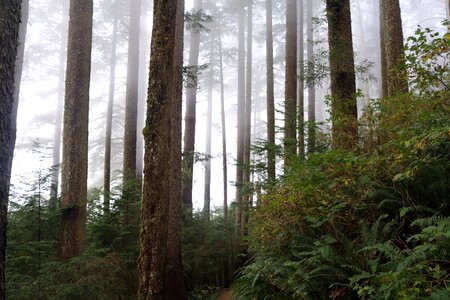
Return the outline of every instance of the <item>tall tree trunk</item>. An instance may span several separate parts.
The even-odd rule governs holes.
[[[297,110],[298,118],[297,116],[298,128],[298,153],[301,158],[304,158],[305,154],[305,144],[304,111],[304,49],[304,5],[303,0],[297,3],[297,57],[298,61],[297,74],[298,81],[297,90]]]
[[[67,0],[62,0],[62,11],[61,34],[61,40],[59,54],[59,64],[58,87],[58,97],[57,102],[55,123],[54,140],[52,157],[53,157],[51,181],[50,202],[50,207],[54,209],[58,206],[57,200],[59,184],[60,163],[61,152],[62,130],[62,123],[64,99],[65,71],[67,54],[66,48],[67,44],[67,35],[68,13],[69,13]]]
[[[12,161],[15,142],[15,131],[16,116],[14,112],[15,101],[14,96],[15,66],[19,40],[19,33],[21,9],[21,1],[9,0],[0,0],[1,9],[0,14],[0,49],[2,49],[0,56],[0,156],[0,299],[6,299],[5,288],[5,266],[7,219],[8,200]]]
[[[405,72],[400,71],[398,67],[401,62],[403,53],[403,35],[401,14],[399,0],[382,0],[380,15],[382,16],[382,24],[379,31],[382,32],[383,45],[384,45],[385,62],[381,63],[386,65],[386,74],[385,72],[387,89],[386,96],[390,97],[400,92],[404,93],[409,91],[408,90],[407,76]]]
[[[208,92],[207,99],[208,97],[207,112],[206,131],[205,155],[206,153],[205,170],[204,201],[203,213],[205,220],[210,220],[210,216],[211,182],[211,149],[212,127],[212,109],[213,91],[214,77],[213,79],[214,71],[214,62],[215,64],[213,49],[213,43],[214,39],[211,33],[210,50],[208,80]]]
[[[194,68],[194,74],[192,74],[195,78],[186,91],[186,104],[184,137],[183,160],[183,168],[182,175],[183,173],[182,196],[184,207],[189,216],[192,212],[193,205],[192,200],[193,170],[194,166],[195,139],[196,123],[196,104],[198,81],[197,74],[200,39],[200,31],[193,29],[191,32],[191,36],[189,52],[189,66]],[[202,0],[194,0],[194,11],[197,12],[202,8]]]
[[[140,24],[140,8],[141,10],[140,0],[134,0],[130,2],[130,20],[128,46],[127,80],[126,87],[125,125],[124,128],[124,148],[123,171],[123,190],[125,210],[123,213],[125,218],[124,221],[127,227],[132,217],[129,204],[137,202],[139,192],[136,183],[136,154],[137,132],[137,123],[139,68],[139,46]]]
[[[272,6],[272,0],[266,0],[266,57],[267,79],[267,116],[267,141],[268,145],[267,156],[268,157],[267,162],[268,178],[269,182],[274,181],[276,174],[275,127],[274,88],[274,74],[273,65],[274,65],[273,50]]]
[[[314,39],[313,16],[313,0],[307,0],[307,53],[308,75],[310,81],[308,84],[308,153],[313,153],[315,150],[315,120],[316,122],[315,113],[315,78],[314,71],[315,67],[314,56]]]
[[[106,123],[105,144],[104,167],[104,198],[103,209],[105,214],[109,212],[110,208],[110,193],[111,171],[111,150],[112,128],[113,109],[114,105],[115,83],[116,54],[117,42],[117,28],[118,24],[117,7],[118,2],[116,0],[114,3],[114,8],[113,25],[111,43],[110,69],[109,90],[109,96],[107,110]]]
[[[181,257],[181,248],[173,249],[169,252],[168,247],[176,243],[168,238],[174,239],[173,230],[181,223],[178,219],[173,223],[173,218],[177,218],[174,207],[181,202],[174,202],[179,195],[180,180],[179,167],[175,169],[177,162],[175,156],[176,150],[181,143],[179,134],[175,135],[179,130],[179,99],[176,103],[177,109],[175,109],[174,98],[175,88],[180,88],[179,76],[175,76],[174,69],[176,65],[174,58],[176,43],[177,14],[178,0],[154,0],[154,7],[152,41],[150,61],[150,68],[146,125],[144,131],[145,151],[144,181],[141,216],[140,245],[140,254],[138,262],[139,280],[139,299],[169,299],[168,293],[178,293],[182,295],[182,286],[168,282],[168,275],[170,271],[182,272],[182,266],[177,266],[171,261],[172,257]],[[176,229],[177,240],[181,233]]]
[[[293,158],[296,154],[297,143],[296,140],[296,123],[297,115],[296,111],[297,103],[297,0],[286,0],[286,62],[285,85],[285,106],[284,151],[285,170],[289,167]]]
[[[242,218],[242,201],[243,173],[244,156],[245,122],[245,19],[244,0],[239,1],[238,22],[238,89],[237,112],[237,146],[236,169],[236,193],[235,200],[237,205],[236,212],[236,224],[241,224]]]
[[[356,90],[354,64],[354,56],[352,38],[350,4],[350,0],[327,0],[326,5],[328,24],[328,32],[330,55],[332,104],[331,102],[332,124],[332,147],[336,149],[351,149],[355,147],[357,143],[357,119]]]
[[[182,236],[183,204],[181,194],[182,175],[181,174],[182,161],[181,148],[182,98],[182,88],[183,76],[182,72],[183,64],[183,48],[184,26],[184,0],[177,0],[177,7],[173,65],[171,88],[172,88],[170,121],[171,125],[170,158],[170,198],[168,228],[167,249],[165,273],[165,299],[185,299],[184,291],[183,270],[181,251],[182,243]]]
[[[249,188],[251,184],[250,180],[251,174],[250,170],[251,160],[251,126],[252,104],[252,66],[253,60],[252,60],[253,18],[252,2],[248,2],[247,19],[247,24],[248,28],[247,33],[247,45],[246,80],[245,115],[244,148],[244,158],[243,181],[243,185],[246,189],[242,198],[243,202],[243,210],[241,224],[242,228],[242,232],[246,233],[246,225],[248,221],[248,212],[250,204],[251,192]]]
[[[70,0],[68,47],[66,77],[63,142],[62,186],[61,195],[61,216],[59,254],[60,258],[68,258],[81,254],[85,248],[86,210],[88,153],[88,128],[89,94],[91,59],[93,0],[82,0],[76,1]]]
[[[221,103],[221,116],[222,138],[222,155],[223,177],[223,201],[224,217],[227,221],[228,213],[228,192],[227,159],[227,155],[226,132],[225,107],[225,102],[224,91],[225,93],[224,85],[223,62],[223,56],[221,34],[221,26],[219,23],[219,31],[218,35],[219,41],[219,57],[220,79]]]

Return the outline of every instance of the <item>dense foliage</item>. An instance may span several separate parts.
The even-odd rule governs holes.
[[[410,76],[412,92],[381,100],[373,100],[360,124],[362,140],[358,151],[327,150],[309,154],[306,160],[298,160],[279,182],[262,196],[260,205],[252,212],[249,228],[249,247],[252,257],[235,284],[237,299],[450,299],[450,183],[450,101],[449,37],[419,28],[415,37],[408,39],[404,67]]]

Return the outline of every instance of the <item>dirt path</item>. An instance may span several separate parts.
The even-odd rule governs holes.
[[[231,300],[233,299],[232,294],[232,292],[231,291],[227,289],[228,290],[224,290],[218,295],[217,300]]]

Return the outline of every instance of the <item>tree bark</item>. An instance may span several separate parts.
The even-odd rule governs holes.
[[[67,36],[68,14],[69,13],[67,0],[63,0],[62,5],[61,39],[59,54],[59,64],[58,87],[58,97],[57,102],[55,123],[54,140],[52,158],[53,158],[52,167],[50,201],[50,209],[56,209],[58,205],[57,200],[59,184],[59,178],[61,159],[62,124],[64,99],[64,91],[67,53],[66,49],[67,45]]]
[[[400,92],[404,93],[408,92],[407,74],[398,68],[402,60],[403,52],[403,35],[401,14],[399,0],[381,0],[381,9],[380,14],[382,18],[382,24],[380,28],[383,40],[382,45],[384,45],[385,62],[382,62],[382,66],[384,63],[386,68],[385,74],[387,91],[385,96],[391,97]]]
[[[0,11],[0,49],[2,49],[0,56],[0,299],[4,300],[6,298],[5,289],[5,266],[7,218],[8,201],[11,170],[15,140],[15,122],[14,107],[15,103],[14,94],[15,68],[16,58],[19,39],[19,33],[21,9],[21,1],[15,0],[0,0],[0,5],[2,8]]]
[[[350,7],[350,1],[331,0],[327,0],[326,5],[328,24],[328,32],[330,57],[332,102],[331,103],[332,125],[332,147],[335,149],[351,149],[355,147],[357,143],[357,117],[356,90],[354,64],[354,56],[352,38]]]
[[[313,0],[308,0],[307,5],[307,50],[308,76],[311,80],[308,84],[308,153],[313,153],[315,150],[315,97],[315,86],[314,82],[315,80],[314,75],[315,71],[314,52],[314,39],[313,16]]]
[[[66,77],[64,118],[63,143],[62,181],[61,200],[61,216],[59,254],[60,258],[68,258],[79,255],[85,250],[86,211],[87,185],[88,150],[88,128],[89,94],[91,59],[93,0],[82,0],[76,1],[70,0],[68,47]]]
[[[169,240],[169,233],[173,239],[173,234],[177,234],[177,240],[181,233],[177,227],[182,218],[173,210],[181,201],[175,202],[180,192],[179,156],[175,159],[176,149],[181,144],[180,135],[176,134],[180,129],[178,121],[180,104],[178,99],[175,109],[174,90],[182,84],[174,73],[176,64],[174,58],[176,41],[177,15],[178,0],[154,0],[154,7],[152,41],[150,61],[150,69],[146,126],[144,130],[145,150],[144,182],[141,215],[140,246],[140,255],[138,261],[139,283],[139,299],[172,299],[166,296],[170,293],[183,294],[182,286],[168,282],[168,274],[173,271],[182,273],[182,266],[178,266],[170,259],[181,256],[180,248],[169,250],[176,242]],[[172,223],[175,217],[178,223]],[[176,109],[177,115],[173,115]],[[168,291],[172,289],[178,291]]]
[[[182,196],[184,208],[188,215],[191,215],[193,206],[192,201],[193,170],[194,166],[195,139],[196,123],[196,108],[197,88],[198,86],[197,79],[198,72],[196,71],[192,75],[196,78],[187,89],[186,92],[186,104],[184,137],[183,160],[183,173]],[[200,40],[200,32],[196,30],[191,30],[191,36],[189,52],[189,66],[194,67],[194,71],[198,67],[198,63]],[[202,0],[194,0],[194,11],[197,12],[202,8]]]
[[[304,49],[304,4],[302,0],[297,3],[297,57],[298,61],[297,72],[298,83],[297,88],[297,115],[298,129],[298,153],[301,158],[305,158],[305,144],[304,111]]]
[[[266,0],[266,56],[267,78],[267,126],[267,142],[268,146],[267,155],[267,169],[269,183],[275,180],[276,172],[275,130],[274,87],[274,72],[273,67],[274,63],[273,52],[273,37],[272,14],[272,0]]]
[[[111,171],[111,150],[112,128],[113,109],[114,105],[115,83],[116,55],[117,41],[117,32],[118,20],[117,11],[116,11],[118,2],[116,0],[113,5],[114,5],[114,11],[111,44],[110,68],[109,89],[109,94],[107,110],[106,123],[105,144],[104,167],[104,185],[103,183],[104,191],[104,197],[103,210],[106,215],[110,211],[110,193]]]
[[[284,151],[285,170],[289,167],[293,158],[296,154],[297,143],[296,140],[296,123],[297,115],[296,111],[297,103],[297,0],[286,0],[286,62],[285,85],[285,106]]]
[[[170,159],[170,196],[168,228],[167,249],[165,277],[165,299],[185,299],[184,290],[182,256],[182,234],[183,204],[181,196],[181,184],[182,180],[181,171],[182,161],[181,148],[182,98],[182,88],[183,76],[182,72],[183,64],[183,48],[184,26],[184,0],[177,0],[177,8],[175,37],[173,74],[171,83],[172,87],[172,95],[170,120],[171,124]]]

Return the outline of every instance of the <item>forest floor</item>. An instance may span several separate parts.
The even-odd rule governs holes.
[[[217,298],[217,300],[231,300],[233,299],[232,295],[232,291],[227,289],[225,290],[224,290],[220,293],[219,294]]]

